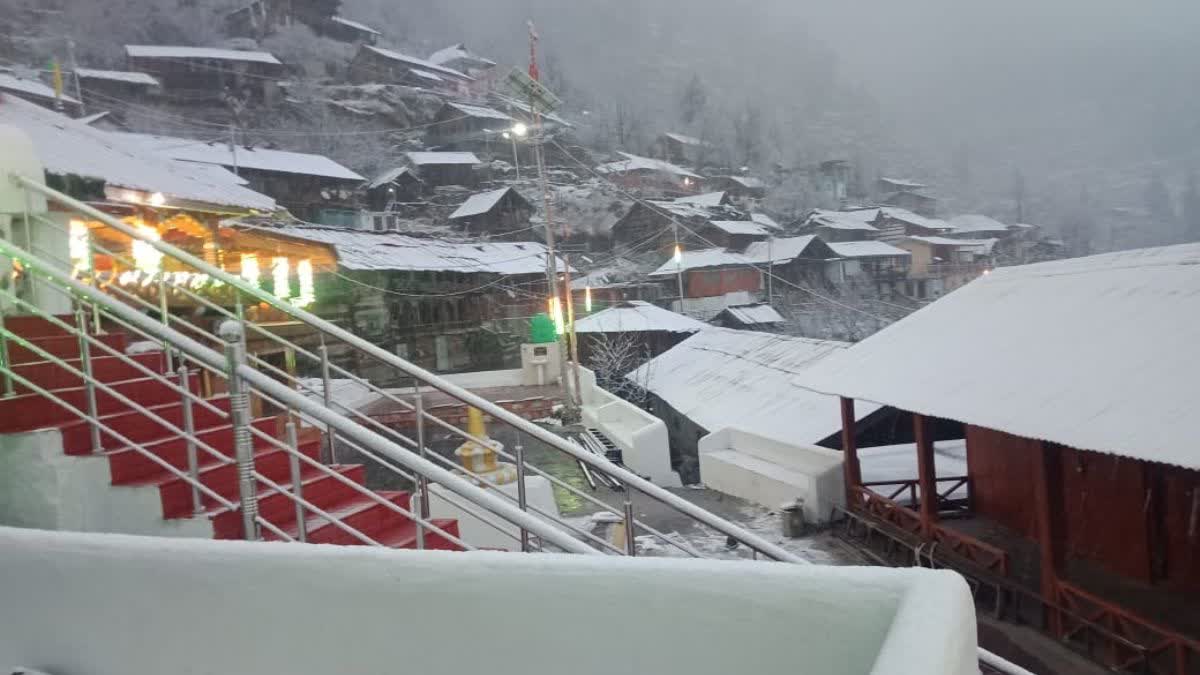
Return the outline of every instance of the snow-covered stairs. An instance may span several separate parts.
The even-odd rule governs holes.
[[[181,470],[188,468],[187,440],[114,395],[97,389],[97,410],[108,431],[101,431],[102,458],[106,461],[111,488],[157,491],[160,517],[165,521],[199,519],[207,522],[213,539],[238,539],[244,537],[240,511],[223,507],[210,496],[201,494],[201,513],[195,513],[191,485],[162,466],[159,461]],[[417,528],[411,520],[347,483],[365,485],[365,469],[360,465],[330,466],[344,481],[302,461],[301,482],[304,500],[373,540],[393,548],[415,548]],[[84,461],[95,461],[89,425],[67,408],[18,383],[13,397],[0,397],[0,436],[50,428],[60,431],[62,454]],[[91,349],[93,375],[130,400],[174,425],[183,427],[182,395],[167,384],[93,345]],[[199,479],[207,488],[236,504],[238,500],[237,468],[234,462],[234,433],[228,417],[196,402],[192,406],[196,436],[221,456],[198,449]],[[295,504],[289,494],[292,482],[288,452],[255,435],[255,471],[284,490],[280,491],[260,480],[257,497],[260,516],[293,537],[298,533]],[[17,373],[69,405],[86,411],[86,394],[79,377],[10,340],[10,358]],[[5,317],[6,328],[42,349],[79,367],[77,338],[49,321],[34,317]],[[363,544],[361,540],[328,520],[310,513],[305,524],[310,543]],[[166,374],[163,354],[156,352],[129,357],[152,373],[177,383],[179,374]],[[323,435],[315,428],[302,429],[299,450],[311,459],[319,459]],[[254,428],[272,437],[282,438],[282,418],[271,416],[253,420]],[[459,546],[432,532],[426,532],[426,548],[457,550]],[[378,497],[407,510],[410,497],[407,492],[380,492]],[[128,342],[126,335],[115,333],[102,336],[103,343],[123,352]],[[221,413],[229,413],[229,397],[218,394],[206,402]],[[434,520],[439,528],[458,537],[457,521]],[[189,374],[190,391],[200,391],[198,374]],[[128,444],[141,444],[158,462]],[[281,538],[264,528],[263,539],[273,540]],[[109,523],[110,531],[122,531],[119,523]],[[73,324],[71,317],[59,317],[62,321]]]

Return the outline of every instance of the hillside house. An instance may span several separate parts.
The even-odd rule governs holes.
[[[114,103],[112,99],[137,104],[144,104],[149,101],[161,91],[161,83],[150,74],[140,72],[105,70],[86,68],[78,68],[73,72],[79,79],[84,103],[92,109],[108,109],[113,107]]]
[[[712,143],[690,136],[673,132],[662,133],[655,141],[653,155],[668,162],[695,165],[702,163],[714,152],[715,148]]]
[[[428,61],[450,69],[470,75],[477,78],[486,76],[488,72],[494,70],[497,66],[496,62],[473,53],[462,43],[458,43],[439,50],[429,56]]]
[[[848,200],[850,185],[853,178],[854,169],[849,161],[838,159],[821,162],[812,176],[815,189],[822,198],[824,202],[840,206]]]
[[[986,216],[978,214],[965,214],[952,217],[947,221],[953,229],[944,235],[951,238],[979,239],[988,238],[1002,239],[1013,233],[1012,227]]]
[[[280,27],[301,23],[318,32],[335,16],[341,4],[341,0],[251,0],[250,2],[225,14],[225,29],[227,34],[233,37],[245,37],[259,39],[273,33]]]
[[[364,44],[359,49],[349,65],[348,73],[351,80],[356,83],[386,82],[449,92],[465,92],[473,78],[466,74],[423,59],[380,47]]]
[[[769,304],[765,303],[753,303],[742,305],[734,305],[727,307],[709,321],[714,325],[725,328],[768,332],[779,330],[786,321],[782,315]]]
[[[274,198],[279,205],[288,209],[295,217],[314,223],[333,225],[354,226],[359,205],[359,189],[364,180],[362,176],[324,156],[263,148],[231,147],[226,143],[208,142],[172,137],[122,133],[123,137],[148,149],[180,161],[222,167],[237,174],[250,188]]]
[[[665,255],[673,252],[677,240],[684,248],[708,248],[715,245],[707,240],[711,235],[725,243],[728,235],[711,225],[714,220],[738,221],[745,220],[747,216],[733,205],[727,193],[715,192],[669,200],[655,200],[637,201],[611,228],[610,236],[614,249],[632,249],[644,250],[652,247]],[[760,229],[765,227],[750,221]]]
[[[444,104],[435,116],[427,135],[428,145],[443,150],[455,150],[476,152],[489,150],[507,157],[510,143],[503,135],[518,122],[507,114],[488,107],[459,103],[451,101]]]
[[[81,105],[79,101],[65,94],[58,96],[53,88],[35,79],[18,77],[14,74],[6,72],[0,72],[0,93],[5,93],[17,96],[47,109],[65,113],[72,116],[77,116]]]
[[[373,212],[391,212],[396,205],[420,201],[424,188],[424,183],[416,174],[413,167],[401,166],[388,169],[378,174],[363,185],[366,209]]]
[[[623,159],[599,165],[595,170],[615,183],[644,197],[659,198],[670,198],[698,194],[703,177],[691,171],[666,161],[638,156],[623,152],[618,152]]]
[[[974,240],[953,239],[937,236],[911,236],[894,242],[896,247],[906,250],[911,254],[908,277],[904,284],[904,294],[911,298],[922,300],[933,299],[950,292],[979,277],[989,273],[994,265],[992,255],[996,239]]]
[[[1090,653],[1107,667],[1182,675],[1200,668],[1200,537],[1196,536],[1200,499],[1200,458],[1194,450],[1195,381],[1200,381],[1200,362],[1192,357],[1200,308],[1195,272],[1200,246],[1193,244],[1002,268],[800,374],[795,383],[840,398],[847,420],[865,400],[906,410],[918,441],[911,449],[908,480],[921,495],[917,506],[886,497],[906,482],[872,486],[862,481],[854,427],[843,428],[848,508],[902,547],[925,547],[937,567],[949,567],[984,585],[998,579],[1040,599],[1026,619],[1055,637]],[[945,475],[932,459],[945,451],[923,432],[938,419],[965,424],[965,474]],[[940,496],[958,482],[969,490],[965,509],[951,509]],[[1146,326],[1173,327],[1155,337],[1153,349],[1130,349],[1146,341]],[[1084,629],[1099,619],[1120,628],[1112,632]],[[911,356],[917,353],[938,354],[938,367]]]
[[[726,193],[733,199],[741,201],[762,199],[766,192],[766,183],[761,179],[752,176],[734,175],[709,177],[704,180],[704,189],[711,191],[718,191]]]
[[[381,32],[365,24],[335,15],[320,23],[314,29],[317,33],[338,41],[355,44],[375,45],[382,36]]]
[[[840,259],[828,263],[827,270],[829,280],[835,284],[862,284],[873,288],[879,294],[883,296],[891,295],[895,286],[908,280],[913,254],[907,250],[881,241],[861,241],[830,242],[829,246]]]
[[[706,324],[684,315],[675,313],[644,301],[632,300],[619,302],[589,315],[576,319],[575,331],[579,338],[580,363],[604,372],[606,376],[623,377],[627,372],[669,349],[698,332],[708,328]],[[616,351],[622,353],[621,363],[595,363],[596,358],[612,357]]]
[[[873,238],[886,242],[893,243],[905,237],[916,236],[945,236],[954,231],[954,226],[943,220],[924,216],[905,209],[888,207],[879,209],[878,216],[870,223],[877,231]]]
[[[481,163],[476,155],[470,152],[440,152],[425,151],[421,152],[409,152],[404,155],[409,164],[415,171],[418,178],[428,187],[455,185],[470,187],[477,185],[479,180],[475,170]]]
[[[800,234],[814,234],[827,242],[865,241],[879,236],[879,230],[873,223],[878,219],[879,209],[871,208],[848,211],[835,211],[820,209],[815,209],[802,220],[790,227]]]
[[[195,101],[199,97],[219,100],[229,96],[261,102],[274,100],[278,92],[277,81],[285,77],[286,69],[276,57],[267,52],[198,47],[154,45],[126,45],[128,70],[150,74],[160,83],[166,96],[184,101]]]
[[[533,241],[535,237],[529,220],[535,210],[533,204],[511,187],[506,187],[472,195],[449,216],[449,221],[452,225],[470,235],[481,237],[499,237],[511,235],[509,241]]]

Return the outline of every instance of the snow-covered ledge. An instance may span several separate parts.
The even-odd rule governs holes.
[[[679,475],[670,467],[669,438],[665,423],[660,419],[598,386],[594,372],[582,366],[579,370],[583,421],[586,426],[599,429],[621,450],[624,464],[637,474],[648,477],[656,484],[666,487],[678,487],[682,485]]]
[[[841,452],[816,446],[785,443],[729,426],[700,438],[698,446],[701,480],[709,488],[772,508],[803,499],[805,516],[811,522],[822,522],[829,518],[832,508],[844,504],[844,487]]]
[[[92,675],[158,675],[171,672],[319,675],[347,672],[477,673],[514,670],[524,675],[558,675],[567,663],[573,675],[612,675],[615,663],[646,673],[704,675],[752,672],[757,675],[977,675],[974,609],[967,584],[953,572],[922,569],[847,568],[758,562],[538,554],[399,551],[353,547],[184,540],[0,528],[0,666]],[[613,648],[595,649],[598,636]]]

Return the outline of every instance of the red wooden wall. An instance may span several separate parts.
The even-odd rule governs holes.
[[[691,270],[687,272],[685,293],[687,297],[693,298],[719,296],[730,292],[743,291],[757,292],[761,290],[762,282],[760,273],[756,268],[743,268]]]
[[[1068,556],[1092,560],[1121,575],[1150,582],[1150,545],[1147,533],[1149,520],[1146,510],[1146,482],[1142,462],[1110,455],[1059,447],[1066,525],[1066,551]]]
[[[966,430],[968,472],[970,476],[974,510],[983,515],[1030,539],[1037,538],[1033,486],[1031,478],[1039,444],[1035,441],[980,427],[967,425]]]

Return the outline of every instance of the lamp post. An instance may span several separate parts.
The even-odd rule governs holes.
[[[520,179],[520,169],[517,145],[517,138],[526,136],[528,132],[527,126],[521,122],[516,122],[510,130],[502,133],[503,138],[511,141],[512,145],[514,164],[516,171],[516,177],[519,182]]]

